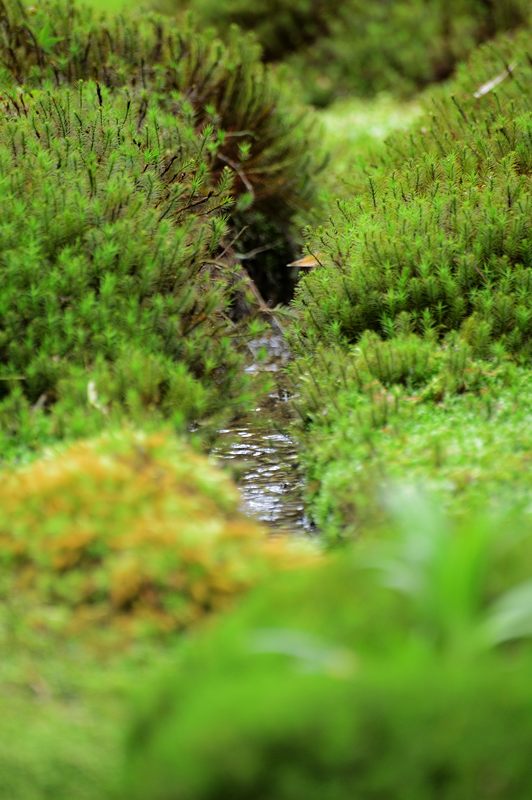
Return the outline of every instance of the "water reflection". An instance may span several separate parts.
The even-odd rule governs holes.
[[[214,454],[223,462],[228,463],[236,470],[238,483],[243,497],[243,510],[273,528],[301,532],[311,530],[311,525],[305,514],[302,493],[303,489],[301,476],[298,467],[296,446],[293,440],[285,433],[265,429],[256,418],[233,427],[221,430]]]
[[[214,455],[234,470],[243,498],[243,511],[275,529],[300,533],[314,529],[306,516],[303,500],[303,480],[298,465],[298,456],[295,442],[285,431],[290,423],[290,415],[286,401],[286,394],[282,389],[280,380],[277,391],[270,395],[264,406],[256,409],[253,415],[229,428],[219,431]],[[281,372],[291,356],[285,339],[276,326],[260,337],[249,343],[250,361],[247,367],[248,372]]]

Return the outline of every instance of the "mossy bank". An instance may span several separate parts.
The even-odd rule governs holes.
[[[527,490],[531,331],[530,170],[530,63],[527,56],[528,30],[481,48],[451,85],[428,95],[429,112],[408,133],[396,133],[376,153],[369,168],[346,175],[345,188],[327,223],[309,236],[308,251],[316,256],[316,265],[298,286],[291,337],[298,358],[292,368],[295,398],[309,480],[309,492],[319,524],[334,537],[363,533],[365,516],[380,515],[379,487],[398,476],[444,487],[442,502],[460,513],[472,503],[520,503]]]

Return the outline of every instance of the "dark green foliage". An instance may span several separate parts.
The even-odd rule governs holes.
[[[130,741],[126,797],[156,800],[219,800],[229,797],[241,800],[366,800],[389,796],[401,800],[527,799],[532,790],[528,753],[532,744],[530,670],[530,571],[532,543],[525,519],[515,515],[492,524],[470,515],[462,527],[450,529],[435,510],[428,508],[413,494],[395,496],[396,522],[390,540],[358,549],[308,573],[282,580],[255,594],[246,605],[190,645],[173,670],[146,692]]]
[[[208,126],[199,137],[187,121],[156,112],[149,106],[95,84],[80,82],[77,88],[4,94],[0,123],[0,191],[3,199],[0,223],[0,271],[3,279],[0,297],[0,417],[4,434],[37,436],[42,410],[55,405],[53,435],[86,433],[126,413],[135,420],[155,411],[181,424],[208,416],[231,402],[238,404],[243,387],[240,359],[231,341],[232,326],[226,315],[230,299],[226,281],[207,265],[219,248],[227,227],[221,212],[231,205],[229,172],[213,177],[210,167],[216,153],[216,137]]]
[[[221,4],[215,0],[162,0],[161,6],[167,10],[192,8],[201,21],[226,31],[233,22],[255,32],[264,49],[266,60],[290,62],[301,76],[304,90],[313,101],[324,102],[343,93],[372,94],[383,89],[397,93],[409,93],[428,83],[448,77],[457,62],[461,60],[480,42],[503,30],[520,25],[527,17],[527,3],[522,0],[395,0],[391,2],[364,2],[360,0],[274,0],[229,0]]]
[[[294,210],[308,207],[314,195],[314,177],[320,162],[317,133],[313,128],[315,121],[295,103],[288,86],[281,85],[272,72],[259,62],[259,48],[246,36],[233,32],[224,46],[211,32],[199,33],[185,20],[177,25],[158,15],[137,12],[109,18],[97,14],[88,7],[63,0],[46,0],[25,12],[16,0],[0,0],[0,75],[4,72],[4,82],[38,86],[49,80],[53,84],[72,83],[79,79],[93,79],[110,87],[129,86],[131,92],[144,98],[149,93],[150,103],[167,112],[188,118],[198,132],[208,125],[216,126],[219,138],[215,161],[216,170],[220,173],[228,166],[234,171],[236,192],[244,196],[246,206],[251,202],[281,219],[288,225]]]
[[[325,0],[258,0],[254,2],[247,0],[229,0],[222,5],[210,0],[162,0],[157,4],[167,11],[190,8],[200,21],[226,31],[234,24],[255,33],[263,49],[265,59],[269,61],[279,61],[296,51],[312,44],[325,33],[324,26],[328,27],[330,20],[330,3]],[[345,6],[345,2],[340,2],[339,7]]]
[[[355,342],[367,328],[387,337],[415,333],[443,338],[451,331],[459,329],[476,356],[486,357],[498,343],[510,353],[525,358],[531,353],[531,254],[530,221],[531,123],[530,106],[532,69],[526,53],[527,33],[501,41],[497,47],[485,46],[451,88],[435,97],[432,118],[423,119],[413,134],[399,134],[390,141],[380,163],[355,177],[351,197],[339,203],[328,224],[310,239],[309,248],[320,253],[321,266],[302,281],[296,303],[301,315],[300,333],[306,349],[311,341]],[[496,76],[503,79],[498,87],[473,93]],[[509,77],[503,70],[511,60],[513,71]]]

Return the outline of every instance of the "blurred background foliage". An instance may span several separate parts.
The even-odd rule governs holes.
[[[174,798],[331,798],[337,800],[383,796],[402,798],[526,797],[530,787],[527,751],[532,697],[525,677],[530,664],[530,532],[521,528],[519,516],[469,515],[464,525],[448,526],[436,505],[396,488],[388,496],[391,523],[386,535],[345,553],[318,569],[273,582],[209,633],[185,646],[178,663],[140,693],[141,706],[129,741],[128,784],[131,797]]]
[[[261,0],[252,4],[246,0],[230,0],[222,4],[209,0],[161,0],[161,7],[169,12],[191,9],[202,24],[210,24],[225,32],[233,23],[254,32],[263,48],[265,60],[272,62],[288,62],[301,77],[302,91],[308,100],[323,105],[342,94],[372,95],[383,90],[409,95],[428,83],[448,78],[457,64],[479,43],[494,36],[497,32],[517,27],[526,20],[529,8],[523,0],[406,0],[398,0],[368,3],[357,0],[341,0],[337,3],[321,0]]]

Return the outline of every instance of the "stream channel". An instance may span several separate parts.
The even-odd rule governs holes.
[[[286,397],[281,389],[277,389],[249,416],[230,427],[221,430],[213,454],[225,467],[229,466],[235,475],[242,497],[242,511],[266,524],[274,531],[301,534],[312,531],[312,525],[306,516],[303,499],[303,480],[299,469],[297,448],[293,439],[286,433],[290,420]],[[253,362],[247,369],[251,372],[263,371],[278,372],[290,356],[283,335],[272,332],[250,343]],[[265,359],[258,357],[260,351],[266,351],[267,355]]]

